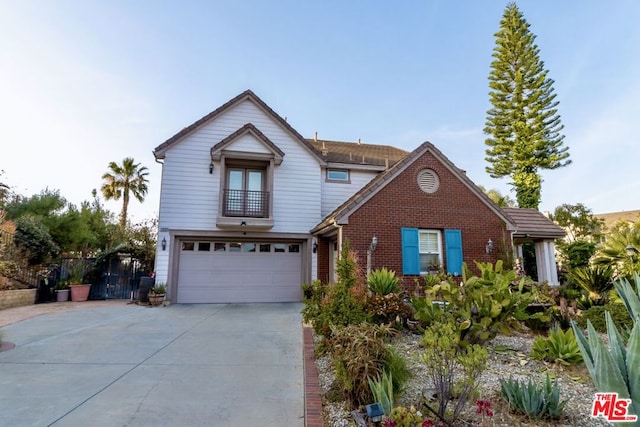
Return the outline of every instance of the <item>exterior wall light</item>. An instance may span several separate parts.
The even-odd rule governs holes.
[[[490,238],[485,246],[485,252],[488,254],[492,253],[494,248],[494,244],[492,240]]]
[[[166,250],[167,242],[165,237],[164,236],[161,242],[161,246],[163,251],[165,251]]]
[[[212,160],[209,165],[209,173],[211,174],[213,173],[214,165]]]
[[[313,253],[317,253],[318,245],[317,239],[314,239],[312,247]]]

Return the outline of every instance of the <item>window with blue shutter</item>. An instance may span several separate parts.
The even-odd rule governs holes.
[[[419,242],[419,232],[417,228],[401,228],[402,246],[402,253],[403,275],[420,275]]]
[[[453,275],[462,275],[462,265],[463,261],[462,246],[461,231],[449,229],[444,231],[445,237],[445,249],[447,272]]]

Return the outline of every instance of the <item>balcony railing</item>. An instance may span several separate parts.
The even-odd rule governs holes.
[[[269,192],[260,191],[234,190],[226,189],[223,192],[223,215],[228,216],[266,218],[269,216]]]

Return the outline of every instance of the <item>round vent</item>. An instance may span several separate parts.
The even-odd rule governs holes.
[[[417,182],[421,190],[426,193],[433,193],[437,191],[439,187],[439,179],[437,174],[433,170],[429,169],[427,169],[420,171],[417,178]]]

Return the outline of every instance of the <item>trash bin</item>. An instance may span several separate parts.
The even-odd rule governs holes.
[[[149,303],[148,295],[149,291],[154,285],[155,279],[151,277],[141,277],[139,286],[138,291],[138,301],[144,303]]]
[[[55,300],[55,295],[54,290],[53,281],[50,281],[48,277],[42,277],[38,283],[36,303],[46,303],[51,302]]]

